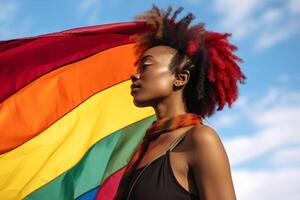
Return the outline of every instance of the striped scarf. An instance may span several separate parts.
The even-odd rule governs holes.
[[[178,128],[188,126],[194,125],[199,123],[203,123],[201,118],[199,115],[192,113],[184,113],[186,114],[182,114],[172,117],[165,117],[159,120],[155,120],[152,124],[147,130],[142,142],[138,147],[131,159],[127,165],[124,174],[120,183],[116,194],[114,200],[121,200],[122,195],[128,183],[128,180],[131,174],[143,156],[147,149],[150,142],[155,139],[160,135]]]

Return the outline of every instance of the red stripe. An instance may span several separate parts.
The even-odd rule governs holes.
[[[116,193],[121,179],[125,171],[126,166],[125,166],[112,175],[107,178],[101,185],[97,193],[95,200],[112,200]]]
[[[137,32],[146,31],[144,22],[125,22],[121,23],[93,26],[73,29],[66,31],[19,39],[3,41],[0,42],[0,103],[8,97],[35,79],[59,67],[86,57],[97,52],[113,47],[134,42],[130,36]]]

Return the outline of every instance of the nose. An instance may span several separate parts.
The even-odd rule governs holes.
[[[135,73],[131,75],[130,78],[132,82],[137,81],[135,80],[139,79],[139,75],[140,77],[139,73]]]

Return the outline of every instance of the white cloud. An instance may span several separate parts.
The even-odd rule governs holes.
[[[281,200],[285,199],[292,200],[300,200],[300,186],[299,182],[300,176],[300,168],[292,168],[290,169],[262,170],[256,170],[252,171],[248,170],[240,170],[234,171],[232,175],[234,183],[237,199],[246,200],[270,200],[268,199],[277,200]]]
[[[78,4],[80,6],[78,7],[79,11],[80,17],[83,17],[87,19],[87,21],[90,25],[95,24],[97,24],[99,21],[99,15],[101,8],[101,2],[98,0],[85,0]]]
[[[267,94],[260,99],[255,101],[245,100],[243,101],[252,103],[240,104],[238,108],[241,111],[240,118],[242,118],[258,130],[254,133],[249,133],[248,135],[240,136],[224,141],[224,145],[226,148],[230,157],[232,165],[237,165],[256,159],[269,153],[280,147],[288,145],[300,145],[300,129],[299,125],[300,121],[300,93],[296,92],[281,91],[276,88],[270,88]]]
[[[5,2],[2,2],[0,8],[0,20],[1,24],[6,22],[10,20],[10,19],[15,17],[16,13],[19,8],[19,4],[15,3],[17,2],[12,1],[8,2],[9,1]]]
[[[217,119],[214,123],[214,126],[216,126],[220,128],[227,127],[228,127],[234,124],[239,118],[240,117],[236,114],[230,114],[226,115],[222,115],[219,117]]]
[[[19,16],[19,12],[21,8],[22,7],[20,3],[15,1],[1,1],[0,4],[0,40],[13,39],[13,38],[22,37],[26,36],[29,31],[30,31],[33,21],[29,16],[23,17],[25,16]]]
[[[288,3],[288,7],[290,11],[294,14],[299,14],[300,12],[300,0],[290,0]]]
[[[202,0],[187,0],[187,2],[193,5],[201,4],[202,2]]]
[[[94,7],[98,3],[97,0],[84,0],[80,5],[80,12],[84,13],[87,12]]]
[[[0,37],[1,39],[8,35],[13,34],[13,30],[10,26],[10,21],[15,18],[18,10],[19,5],[15,2],[14,1],[8,2],[1,2],[0,5]]]
[[[270,124],[269,127],[266,127],[250,136],[240,136],[236,138],[224,141],[224,146],[226,147],[227,151],[230,156],[231,163],[233,167],[237,166],[246,162],[252,161],[266,155],[271,153],[278,148],[289,145],[300,145],[300,135],[299,128],[294,123],[291,127],[290,124],[282,125],[284,122],[278,125]],[[300,108],[298,112],[299,115]],[[280,120],[280,117],[277,118]],[[274,127],[270,126],[274,125]]]
[[[285,148],[282,148],[275,152],[269,157],[267,162],[271,165],[277,167],[286,167],[297,166],[297,164],[300,168],[300,147],[289,147]]]
[[[290,75],[286,74],[280,74],[277,78],[278,81],[284,83],[286,83],[290,81]]]
[[[270,87],[267,92],[258,98],[257,96],[251,97],[250,95],[244,96],[240,96],[231,111],[227,113],[220,113],[214,124],[216,128],[222,130],[225,124],[227,128],[236,129],[239,134],[223,141],[224,146],[227,152],[230,162],[233,181],[237,199],[250,200],[267,200],[265,199],[279,200],[283,199],[296,200],[300,199],[300,126],[300,91],[290,91],[277,87]],[[240,134],[245,132],[246,128],[242,128],[246,125],[251,127],[255,131],[247,134]],[[230,113],[234,113],[233,118]]]
[[[256,0],[241,1],[233,0],[215,0],[214,2],[214,6],[217,12],[218,12],[222,15],[220,20],[220,24],[225,28],[235,33],[234,37],[238,38],[242,38],[246,37],[249,33],[248,32],[249,29],[253,29],[257,26],[251,18],[252,13],[257,9],[262,6],[262,1]]]
[[[275,1],[269,0],[264,1],[254,0],[214,0],[214,9],[221,15],[219,24],[228,32],[232,32],[235,39],[243,39],[252,36],[256,39],[255,44],[255,49],[258,50],[268,48],[293,36],[300,33],[300,29],[299,25],[300,21],[300,0]]]
[[[287,91],[276,87],[269,89],[265,95],[261,96],[258,100],[254,100],[247,96],[241,96],[236,103],[237,114],[240,118],[239,124],[235,123],[231,125],[243,132],[246,132],[240,128],[245,124],[252,125],[256,132],[245,135],[240,135],[223,141],[224,146],[228,154],[231,166],[234,185],[237,197],[237,199],[250,200],[254,199],[259,200],[271,199],[276,200],[286,199],[293,200],[300,199],[300,126],[300,91]],[[250,167],[253,165],[257,167]]]
[[[262,49],[268,48],[274,45],[275,44],[285,40],[289,38],[295,34],[300,31],[300,29],[298,26],[300,22],[300,20],[291,20],[293,21],[289,21],[284,24],[281,25],[284,27],[278,27],[280,26],[279,24],[274,27],[275,28],[272,27],[263,32],[257,40],[257,44],[255,49],[259,50]]]

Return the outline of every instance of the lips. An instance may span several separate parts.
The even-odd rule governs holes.
[[[141,86],[137,84],[132,84],[131,86],[131,90],[134,90],[135,88],[135,90],[139,88],[141,88]]]
[[[139,89],[140,91],[141,86],[139,84],[133,83],[131,86],[131,95],[134,95]]]
[[[141,89],[139,88],[135,88],[131,89],[131,94],[132,94],[138,91],[139,90]]]

